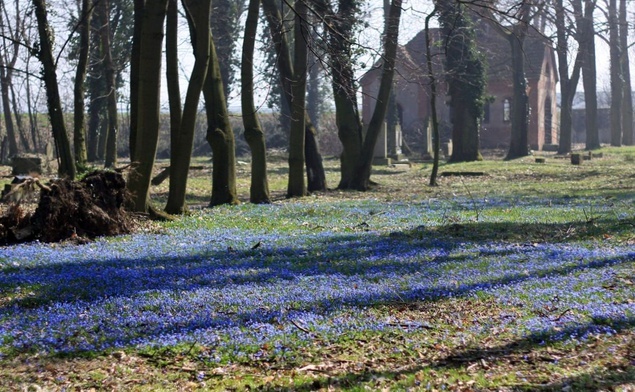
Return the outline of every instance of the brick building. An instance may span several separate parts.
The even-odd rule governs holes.
[[[525,53],[525,70],[527,82],[530,110],[528,141],[532,149],[539,150],[546,144],[558,144],[558,129],[556,87],[558,80],[554,51],[548,40],[531,29],[524,45]],[[487,94],[491,97],[491,102],[486,105],[480,133],[481,148],[506,148],[509,144],[511,129],[511,101],[513,94],[511,71],[510,44],[486,23],[477,23],[477,45],[480,51],[485,54],[488,70]],[[427,127],[430,111],[430,91],[426,64],[425,35],[422,30],[407,44],[399,47],[396,61],[395,90],[397,105],[405,141],[412,147],[422,145],[427,139]],[[437,80],[437,107],[442,133],[442,139],[448,139],[450,134],[449,108],[447,104],[446,87],[443,75],[443,56],[440,52],[441,45],[433,45],[433,66]],[[374,109],[381,73],[381,62],[377,64],[361,78],[363,122],[367,125]],[[433,40],[440,41],[440,33],[438,29],[430,29]]]

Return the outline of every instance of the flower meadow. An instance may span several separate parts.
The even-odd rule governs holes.
[[[437,200],[389,203],[371,200],[332,203],[288,202],[271,205],[248,205],[202,210],[166,226],[159,232],[100,239],[85,245],[33,244],[0,248],[0,354],[7,355],[18,352],[65,353],[199,344],[208,348],[206,360],[223,362],[258,357],[267,346],[269,355],[285,355],[286,349],[311,343],[316,337],[328,342],[348,333],[386,331],[396,328],[393,318],[375,312],[378,306],[400,303],[441,301],[458,298],[485,298],[503,308],[514,309],[517,315],[471,325],[471,333],[486,335],[503,327],[517,337],[539,340],[580,341],[597,334],[612,334],[623,328],[632,328],[635,320],[635,295],[632,283],[635,255],[635,245],[599,237],[572,241],[513,241],[495,231],[486,241],[459,235],[444,235],[443,229],[457,227],[468,233],[484,225],[500,224],[519,235],[531,225],[581,221],[592,205],[596,214],[612,214],[611,209],[595,199],[533,200],[480,200],[458,199],[450,202]],[[430,320],[410,320],[423,325]]]

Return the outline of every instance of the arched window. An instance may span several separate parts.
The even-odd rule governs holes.
[[[507,122],[511,121],[511,99],[507,98],[506,97],[503,101],[503,122]]]

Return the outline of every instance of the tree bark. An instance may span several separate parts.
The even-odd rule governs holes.
[[[510,147],[506,159],[509,160],[529,155],[528,138],[528,123],[529,109],[526,82],[524,68],[524,55],[523,44],[526,32],[527,26],[519,26],[514,28],[514,33],[507,37],[511,45],[513,89],[512,115]]]
[[[621,62],[621,53],[617,12],[617,0],[610,0],[608,9],[609,35],[610,59],[610,74],[611,96],[610,118],[611,134],[611,146],[621,146],[622,142],[622,116],[621,112],[623,95],[623,88]]]
[[[338,189],[351,189],[356,163],[360,160],[363,137],[363,129],[357,103],[357,89],[352,62],[352,45],[354,41],[353,32],[357,22],[356,15],[359,6],[355,1],[339,0],[337,15],[333,10],[329,3],[322,0],[317,5],[324,16],[324,21],[328,26],[327,30],[329,34],[329,64],[331,72],[332,84],[336,113],[336,123],[338,130],[338,136],[342,144],[343,151],[340,157],[340,166],[341,176]]]
[[[424,31],[425,31],[426,56],[427,74],[430,85],[430,105],[433,147],[433,166],[429,182],[429,186],[438,186],[437,179],[439,165],[440,143],[439,123],[438,123],[436,103],[437,92],[436,85],[436,80],[432,63],[431,42],[431,38],[429,32],[429,20],[437,13],[437,8],[436,4],[434,9],[425,19]]]
[[[150,208],[149,197],[149,190],[156,154],[160,122],[160,100],[161,68],[157,65],[161,63],[165,20],[168,0],[147,0],[143,10],[139,47],[138,91],[138,103],[135,112],[137,116],[137,130],[134,154],[135,160],[131,162],[131,168],[128,183],[128,188],[131,194],[131,208],[138,212],[148,212]]]
[[[139,96],[141,49],[141,36],[145,4],[146,0],[134,0],[134,19],[133,36],[131,48],[130,69],[130,92],[129,96],[130,104],[129,147],[130,162],[135,162],[135,154],[137,139],[138,123]]]
[[[480,121],[483,111],[483,103],[485,99],[485,70],[482,59],[476,54],[475,45],[475,35],[469,19],[460,3],[437,2],[440,12],[440,21],[445,40],[445,60],[447,67],[446,78],[452,111],[452,139],[453,147],[450,162],[461,162],[482,160],[479,148],[480,143],[479,136]]]
[[[186,211],[185,201],[188,173],[190,164],[199,103],[202,90],[207,75],[210,56],[210,22],[211,0],[198,1],[194,0],[184,0],[183,5],[186,10],[188,21],[192,26],[189,30],[195,32],[192,42],[194,47],[195,61],[188,86],[183,113],[177,137],[173,139],[175,143],[171,152],[169,195],[166,207],[166,213],[180,214]]]
[[[115,66],[112,58],[110,32],[110,21],[109,0],[100,0],[100,9],[102,25],[100,31],[100,39],[103,57],[102,62],[106,84],[106,92],[108,120],[107,134],[105,142],[105,167],[110,168],[115,166],[117,158],[118,109],[117,111],[116,78]]]
[[[294,71],[294,64],[290,54],[290,48],[283,29],[282,18],[274,0],[262,0],[264,12],[269,24],[277,55],[277,64],[280,77],[281,88],[283,93],[283,105],[293,110],[292,85],[291,81],[295,80]],[[326,190],[326,182],[322,160],[316,136],[316,131],[311,122],[309,116],[305,113],[305,130],[304,137],[305,141],[304,146],[312,150],[308,154],[304,153],[309,185],[308,187],[311,191],[320,190]],[[291,114],[289,118],[294,118]]]
[[[80,167],[85,167],[88,160],[86,138],[85,101],[85,91],[84,86],[87,74],[90,48],[90,23],[93,11],[93,7],[92,0],[82,0],[81,13],[78,29],[79,33],[79,53],[74,85],[74,127],[73,134],[75,157],[76,164]]]
[[[354,176],[352,180],[352,188],[362,191],[368,190],[370,183],[370,179],[374,149],[378,137],[385,118],[390,93],[392,88],[394,73],[396,53],[398,44],[399,24],[401,13],[402,0],[392,0],[388,22],[388,26],[384,43],[384,62],[382,66],[382,73],[376,106],[370,121],[364,142],[362,148],[360,159],[356,164]]]
[[[210,39],[210,61],[206,79],[203,89],[208,125],[206,138],[212,150],[213,155],[212,184],[212,193],[209,207],[225,204],[239,204],[236,187],[235,137],[230,122],[218,59],[216,55],[213,39]]]
[[[47,103],[52,131],[56,147],[59,160],[59,164],[58,173],[60,177],[66,177],[71,180],[75,178],[76,172],[75,164],[69,139],[66,130],[57,81],[55,65],[52,49],[51,31],[49,26],[46,8],[46,4],[44,0],[33,0],[38,28],[38,33],[40,41],[39,50],[36,55],[42,64],[47,97]]]
[[[11,34],[11,28],[9,34],[10,43],[5,47],[12,47],[10,52],[7,48],[4,53],[0,54],[0,90],[2,98],[2,105],[9,148],[9,156],[15,156],[19,151],[17,141],[17,134],[14,125],[11,107],[10,91],[12,83],[12,73],[18,57],[20,41],[21,37],[14,37],[21,29],[19,25],[20,19],[19,14],[16,19],[15,33]],[[4,38],[5,21],[3,16],[6,10],[3,3],[0,15],[0,24]],[[16,3],[16,12],[20,11]]]
[[[629,28],[627,18],[627,4],[626,0],[620,0],[619,24],[620,26],[619,33],[620,37],[621,59],[621,65],[623,80],[623,96],[621,112],[622,116],[622,143],[625,145],[634,145],[634,140],[632,87],[631,83],[628,36]]]
[[[258,118],[253,95],[254,84],[253,67],[254,52],[258,23],[260,0],[250,0],[245,25],[243,44],[241,68],[241,100],[244,135],[252,154],[250,192],[250,202],[257,204],[267,204],[271,202],[267,173],[266,151],[265,136]]]
[[[302,197],[308,193],[304,179],[305,147],[306,86],[308,52],[307,41],[308,33],[307,22],[308,10],[304,0],[296,0],[295,4],[293,77],[291,81],[291,123],[289,147],[289,174],[287,192],[287,197]]]
[[[572,138],[572,125],[573,101],[579,80],[582,62],[582,53],[580,45],[575,58],[571,75],[569,75],[569,59],[568,48],[569,50],[568,37],[569,33],[566,26],[564,0],[557,0],[556,5],[556,30],[557,40],[556,51],[558,59],[558,70],[560,78],[561,99],[560,120],[559,128],[560,132],[558,151],[559,154],[566,154],[571,152]]]
[[[586,149],[591,150],[600,148],[599,133],[597,123],[597,77],[595,57],[595,41],[594,18],[593,14],[595,7],[595,0],[587,0],[573,0],[572,3],[576,17],[576,24],[579,36],[579,44],[582,51],[582,75],[584,91],[585,103],[586,143]]]

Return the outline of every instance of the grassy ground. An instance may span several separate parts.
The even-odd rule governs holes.
[[[617,390],[635,390],[635,193],[635,148],[601,150],[603,155],[576,165],[548,154],[545,163],[536,163],[534,157],[508,162],[492,157],[483,162],[442,166],[441,172],[484,172],[484,176],[441,176],[439,188],[427,186],[431,165],[417,162],[409,168],[375,167],[373,179],[381,185],[366,193],[330,191],[297,200],[284,200],[286,163],[277,156],[270,161],[270,183],[276,202],[272,205],[205,208],[211,192],[209,161],[200,161],[189,182],[191,214],[176,221],[147,227],[135,235],[104,239],[83,246],[34,244],[0,249],[0,390],[293,390]],[[249,166],[246,161],[238,167],[241,200],[248,200]],[[326,159],[329,186],[335,188],[338,179],[337,160]],[[158,206],[166,199],[166,183],[152,189]]]

